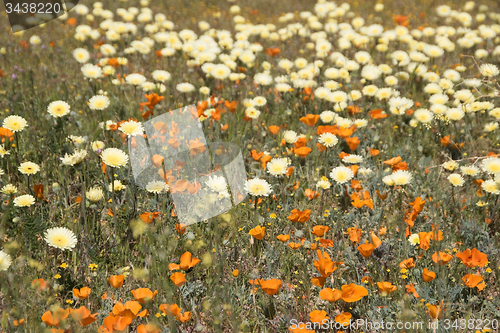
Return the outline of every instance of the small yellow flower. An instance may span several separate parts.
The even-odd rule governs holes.
[[[271,215],[270,213],[270,218],[274,219],[278,216],[274,213],[272,213]]]
[[[159,312],[154,315],[158,318],[162,317],[161,316],[161,312],[160,314]]]
[[[57,274],[53,277],[56,279],[62,278],[61,277],[61,275],[59,274]]]
[[[491,273],[492,271],[492,269],[491,268],[487,268],[486,271],[487,273]]]
[[[400,270],[400,273],[404,274],[408,272],[408,270],[404,268]]]
[[[66,303],[69,304],[73,304],[73,300],[68,299],[67,301],[66,299]]]
[[[93,270],[97,269],[98,265],[96,264],[90,264],[89,267],[92,271]]]
[[[59,267],[63,268],[67,268],[69,266],[65,263],[62,263]]]

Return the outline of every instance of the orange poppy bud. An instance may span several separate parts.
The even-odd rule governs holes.
[[[90,295],[91,289],[87,287],[84,287],[79,290],[80,289],[73,289],[73,296],[82,300],[87,298]]]
[[[125,276],[122,274],[120,275],[113,275],[111,276],[107,279],[111,286],[116,289],[120,288],[123,284]]]

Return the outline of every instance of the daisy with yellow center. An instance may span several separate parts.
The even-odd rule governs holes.
[[[37,173],[40,171],[40,167],[36,164],[32,162],[22,162],[18,168],[18,170],[23,174],[28,175],[32,175]]]
[[[27,121],[23,118],[19,116],[15,115],[12,115],[4,119],[3,123],[3,127],[8,129],[12,131],[13,132],[18,132],[23,130],[27,125]]]
[[[129,136],[142,135],[144,130],[142,124],[138,122],[134,121],[126,121],[121,124],[119,128],[120,131],[128,135]]]
[[[46,230],[45,235],[45,240],[49,246],[63,250],[71,250],[75,247],[77,243],[77,239],[73,232],[67,228],[61,227],[57,227]]]
[[[104,163],[108,166],[112,167],[116,167],[118,168],[127,164],[129,158],[127,154],[121,150],[116,148],[106,148],[101,154],[101,158]]]
[[[49,104],[47,110],[50,115],[55,118],[59,118],[64,116],[70,113],[70,106],[67,102],[61,101],[54,101]]]

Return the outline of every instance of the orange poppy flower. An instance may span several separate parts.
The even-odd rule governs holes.
[[[312,150],[311,148],[307,147],[304,146],[304,147],[297,148],[293,150],[293,152],[303,158],[306,158],[308,155]]]
[[[294,144],[295,149],[296,148],[299,148],[304,147],[307,143],[307,139],[304,137],[299,137]]]
[[[37,184],[39,185],[34,185],[34,192],[37,198],[42,199],[44,198],[43,191],[44,193],[44,185],[42,184]]]
[[[158,168],[162,166],[164,159],[164,157],[160,155],[156,154],[152,156],[152,162],[154,166],[154,167]]]
[[[282,242],[285,242],[289,240],[290,238],[290,236],[288,235],[284,235],[280,234],[282,235],[277,236],[277,239]]]
[[[156,325],[152,324],[142,324],[137,327],[137,333],[159,333],[161,332],[159,328]]]
[[[430,271],[426,268],[424,268],[422,273],[422,277],[425,282],[429,282],[435,279],[436,277],[436,273],[432,271]]]
[[[154,293],[148,288],[139,288],[137,289],[131,291],[131,292],[135,299],[137,301],[142,304],[146,303],[148,301],[152,300],[157,293],[156,289]]]
[[[280,53],[280,49],[278,48],[266,48],[264,52],[270,56],[274,57],[278,55]]]
[[[378,120],[378,119],[382,119],[388,117],[388,114],[384,113],[382,109],[374,109],[376,110],[371,110],[369,113],[371,118]]]
[[[352,303],[350,302],[355,302],[363,298],[363,297],[368,295],[368,290],[362,286],[361,286],[351,283],[352,284],[342,286],[342,290],[341,299],[345,302]]]
[[[452,255],[447,254],[443,252],[435,252],[432,256],[432,260],[436,263],[440,265],[444,265],[448,263],[453,257]]]
[[[473,274],[466,274],[462,279],[466,285],[467,286],[470,288],[478,287],[476,288],[480,291],[484,289],[485,288],[485,284],[483,281],[482,283],[483,279],[481,276]]]
[[[257,226],[249,231],[249,235],[250,235],[257,239],[257,240],[261,240],[264,238],[265,234],[265,227]]]
[[[182,235],[183,234],[185,233],[186,229],[186,225],[182,223],[176,223],[178,224],[174,224],[176,225],[174,226],[177,232]]]
[[[399,267],[402,269],[409,269],[415,267],[415,264],[413,258],[408,258],[410,259],[406,259],[400,262]]]
[[[318,260],[313,260],[314,267],[318,270],[322,277],[327,277],[331,275],[337,268],[334,263],[331,259],[329,255],[325,250],[324,255],[321,252],[321,250],[317,250]]]
[[[55,327],[59,327],[62,321],[63,321],[68,318],[69,314],[69,310],[65,310],[61,308],[58,309],[52,312],[48,311],[43,314],[41,318],[44,323],[48,326]]]
[[[318,115],[308,114],[304,117],[302,117],[301,116],[300,121],[310,127],[314,126],[317,122],[318,121],[320,116]]]
[[[361,108],[360,110],[359,106],[355,105],[349,105],[348,107],[347,105],[347,110],[349,114],[349,115],[354,116],[354,115],[359,113],[361,112]]]
[[[259,280],[261,288],[268,294],[271,295],[277,294],[276,293],[281,289],[282,285],[282,281],[278,279],[274,279],[266,280],[261,279]]]
[[[279,129],[279,126],[271,125],[272,126],[268,126],[269,131],[274,135],[276,135],[279,131],[280,127]]]
[[[383,164],[385,164],[389,166],[392,166],[397,164],[401,162],[402,160],[402,159],[399,155],[396,157],[394,157],[390,159],[383,162]]]
[[[309,200],[313,200],[315,198],[320,196],[320,193],[317,192],[310,189],[305,189],[304,194],[304,196],[308,198]]]
[[[14,141],[14,133],[10,130],[6,128],[2,127],[0,127],[0,136],[2,139],[2,143],[4,143],[6,138],[10,139],[8,140],[10,141]]]
[[[429,315],[434,319],[440,319],[445,309],[443,307],[442,303],[439,305],[432,305],[428,303],[426,306],[428,310]]]
[[[370,235],[372,242],[372,243],[374,246],[374,248],[378,248],[381,244],[382,243],[379,237],[375,235],[374,231],[373,233],[372,231]]]
[[[420,232],[418,233],[419,237],[419,244],[420,248],[425,250],[429,249],[430,245],[430,241],[432,236],[432,233],[428,232]]]
[[[370,257],[374,249],[374,245],[367,242],[366,240],[365,244],[362,244],[357,247],[357,249],[363,257],[367,258]]]
[[[41,279],[35,279],[33,280],[31,285],[33,289],[37,289],[38,291],[42,291],[47,289],[48,288],[48,284],[47,283],[44,279],[40,278]]]
[[[238,103],[239,102],[235,101],[230,102],[226,100],[225,102],[224,100],[224,106],[232,113],[234,113],[236,110],[236,106],[237,108]]]
[[[349,234],[350,240],[355,243],[359,243],[360,239],[361,239],[362,231],[360,228],[356,228],[352,227],[347,229],[347,234]]]
[[[349,325],[351,321],[352,315],[351,313],[347,312],[343,312],[335,317],[335,322],[337,322],[344,325]]]
[[[272,159],[272,156],[270,155],[265,155],[260,159],[261,163],[262,169],[265,170],[268,162]]]
[[[356,150],[356,149],[360,143],[361,142],[358,137],[347,137],[345,139],[351,151],[352,149],[352,151]]]
[[[470,268],[473,268],[477,266],[481,267],[485,267],[488,261],[487,256],[486,254],[481,252],[475,248],[471,249],[473,250],[467,249],[464,251],[456,253],[456,257],[460,259],[464,264]]]
[[[113,275],[111,276],[107,279],[111,286],[116,289],[120,288],[123,284],[125,276],[122,274],[120,275]]]
[[[364,191],[363,194],[363,198],[362,200],[360,194],[355,192],[356,193],[351,194],[350,196],[353,201],[351,203],[354,207],[359,208],[357,209],[364,207],[362,206],[367,206],[368,208],[373,209],[373,200],[370,198],[369,191]]]
[[[132,318],[128,316],[115,315],[111,312],[103,321],[103,326],[110,332],[117,332],[124,331],[130,324],[132,322]]]
[[[415,283],[412,283],[407,285],[406,284],[405,288],[408,294],[412,294],[415,298],[419,298],[420,297],[417,292],[415,288]]]
[[[342,291],[338,289],[324,288],[326,289],[322,289],[319,294],[321,299],[324,300],[326,300],[330,302],[335,302],[341,298],[342,296]]]
[[[184,323],[190,320],[191,316],[191,312],[187,311],[188,312],[180,313],[177,316],[176,314],[176,319]]]
[[[299,222],[304,223],[308,221],[310,217],[311,211],[312,210],[308,209],[301,211],[297,209],[294,209],[291,211],[291,215],[286,218],[293,222]]]
[[[371,148],[369,152],[370,155],[373,156],[378,156],[380,153],[380,151],[376,149]]]
[[[311,322],[314,323],[321,323],[324,321],[328,320],[329,318],[327,315],[326,311],[322,310],[323,311],[317,310],[315,310],[311,312],[309,316]]]
[[[82,300],[87,298],[90,294],[91,290],[89,287],[84,287],[79,290],[80,289],[73,289],[73,296]]]
[[[332,126],[326,125],[319,125],[317,129],[316,134],[319,135],[326,133],[330,133],[336,135],[338,135],[338,129],[337,125]]]
[[[325,248],[329,247],[333,247],[334,245],[333,241],[329,239],[325,239],[321,238],[319,241],[319,246]],[[313,249],[312,247],[311,249]]]
[[[288,246],[292,249],[295,250],[301,247],[303,245],[300,243],[291,242],[288,244],[286,245]]]
[[[25,320],[22,318],[18,320],[14,320],[13,323],[13,324],[15,327],[22,326],[24,324]]]
[[[323,287],[326,281],[326,278],[324,277],[318,276],[320,277],[315,277],[311,278],[311,283],[321,288]],[[311,248],[312,249],[313,249],[312,245]],[[312,244],[315,245],[317,244]]]
[[[176,270],[181,269],[185,271],[189,270],[200,262],[201,262],[201,260],[197,258],[192,257],[192,254],[188,251],[186,251],[180,258],[180,264],[175,264],[173,263],[169,264],[169,269],[172,270]]]
[[[178,272],[176,272],[170,276],[171,281],[178,287],[180,287],[186,283],[185,274]]]
[[[79,322],[81,326],[86,326],[92,323],[98,319],[94,318],[100,313],[91,314],[90,310],[85,307],[86,306],[81,306],[80,308],[72,310],[71,314],[74,319]]]
[[[377,282],[377,286],[379,291],[381,294],[381,296],[385,297],[386,296],[397,290],[397,287],[391,283],[389,282]]]
[[[178,305],[174,303],[175,304],[162,304],[159,306],[159,310],[163,312],[165,315],[170,316],[174,316],[174,317],[181,313],[181,310]]]
[[[395,15],[393,19],[394,19],[395,23],[397,23],[399,25],[406,27],[409,25],[410,21],[408,17],[403,15]]]
[[[142,221],[148,224],[152,223],[154,219],[158,218],[161,214],[160,212],[146,212],[142,214],[141,213],[140,217]]]
[[[328,230],[329,232],[330,228],[327,226],[318,225],[313,227],[313,231],[311,231],[311,233],[319,237],[323,237]]]

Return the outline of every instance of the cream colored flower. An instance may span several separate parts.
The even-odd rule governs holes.
[[[457,187],[462,187],[465,182],[464,178],[459,174],[457,173],[452,173],[454,174],[450,174],[447,178],[450,183],[454,186]]]
[[[338,139],[334,134],[327,132],[328,133],[324,133],[319,136],[318,142],[323,145],[330,148],[338,144]]]
[[[114,180],[114,184],[113,184],[109,184],[109,191],[112,192],[113,190],[113,185],[114,185],[114,191],[117,192],[124,190],[127,187],[119,180]]]
[[[15,115],[11,115],[4,119],[3,123],[3,127],[7,128],[13,132],[18,132],[23,130],[27,125],[27,121],[22,117]]]
[[[146,187],[146,190],[151,193],[156,193],[156,194],[165,192],[169,190],[169,186],[163,181],[152,181],[148,183]]]
[[[484,159],[481,164],[482,169],[486,172],[490,174],[496,174],[500,172],[500,158],[493,157],[489,157],[491,158]]]
[[[63,250],[71,250],[75,247],[77,243],[77,239],[74,233],[70,230],[66,228],[62,227],[55,227],[57,228],[52,228],[45,231],[45,240],[49,246]]]
[[[122,132],[130,136],[142,135],[144,130],[142,124],[136,121],[130,120],[132,121],[127,121],[122,123],[118,129]]]
[[[63,101],[54,101],[49,104],[47,110],[50,115],[55,118],[59,118],[64,116],[70,113],[70,106],[67,102]]]
[[[406,170],[397,170],[391,174],[391,177],[394,182],[395,185],[405,185],[409,183],[412,179],[412,174]]]
[[[408,241],[414,246],[418,245],[420,243],[420,239],[419,235],[415,233],[416,234],[413,234],[408,237]]]
[[[290,165],[290,161],[289,159],[285,157],[286,158],[274,158],[269,162],[267,164],[267,172],[275,176],[281,175],[285,175],[287,172],[288,166]]]
[[[95,95],[89,100],[88,104],[90,109],[95,110],[103,110],[107,108],[110,104],[110,101],[108,97],[104,95]]]
[[[346,182],[351,180],[354,176],[354,175],[353,171],[349,168],[344,166],[340,166],[335,168],[330,172],[330,178],[331,178],[337,182],[337,183],[342,184]]]
[[[486,180],[481,184],[481,188],[485,191],[489,193],[496,194],[496,195],[500,194],[500,184],[496,182],[493,180]]]
[[[16,207],[28,207],[34,204],[35,203],[35,199],[32,195],[26,194],[27,195],[22,195],[15,198],[13,202]]]
[[[272,189],[270,185],[266,180],[257,178],[253,178],[255,179],[248,180],[246,181],[245,186],[245,190],[250,194],[254,196],[268,196],[272,191]]]
[[[107,148],[101,152],[101,157],[102,160],[107,166],[119,168],[127,164],[129,158],[127,154],[121,150],[116,148]]]
[[[11,195],[17,193],[17,187],[12,184],[8,184],[4,186],[3,186],[1,190],[0,191],[1,192],[5,194],[7,194]]]
[[[441,166],[447,170],[451,171],[455,170],[458,167],[458,163],[452,160],[446,162]]]
[[[5,271],[10,267],[12,260],[11,256],[5,252],[4,251],[0,251],[0,271]]]
[[[86,192],[86,197],[89,201],[93,202],[97,202],[103,199],[104,195],[103,190],[99,187],[93,187]]]
[[[40,171],[40,167],[36,164],[32,162],[22,162],[18,168],[18,170],[23,174],[28,175],[32,175],[37,173]]]

